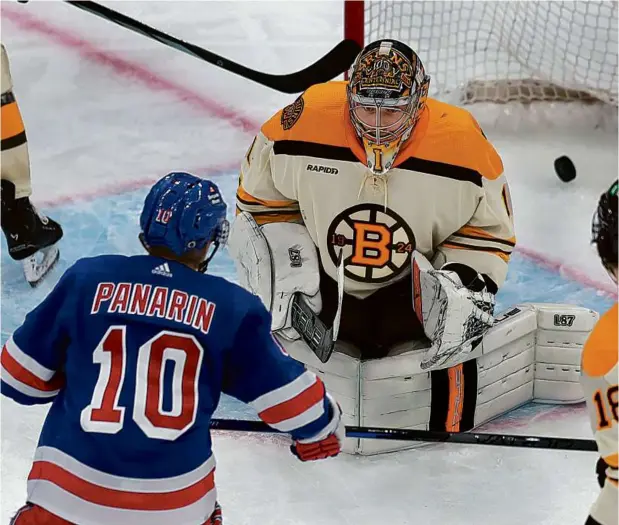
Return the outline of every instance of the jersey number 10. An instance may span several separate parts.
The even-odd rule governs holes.
[[[187,431],[195,422],[198,403],[198,379],[204,353],[203,348],[193,336],[169,331],[161,331],[138,349],[132,419],[148,437],[173,441]],[[110,434],[114,434],[122,430],[126,409],[118,403],[124,382],[127,365],[126,326],[111,326],[98,345],[93,354],[93,361],[101,367],[90,404],[81,412],[81,425],[84,431]],[[168,411],[163,409],[163,382],[165,366],[169,362],[173,365],[171,407]]]

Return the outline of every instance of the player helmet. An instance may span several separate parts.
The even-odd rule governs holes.
[[[145,247],[165,247],[179,257],[191,251],[203,249],[208,243],[212,243],[213,249],[200,268],[203,272],[220,245],[226,242],[229,229],[226,213],[227,207],[217,186],[212,182],[184,172],[172,172],[161,179],[152,187],[146,198],[140,219],[141,232],[140,239]]]
[[[618,265],[618,181],[614,181],[608,190],[601,195],[592,223],[592,243],[596,245],[599,256],[605,268],[614,276]]]
[[[381,175],[385,173],[392,167],[400,147],[410,136],[425,106],[428,92],[430,77],[426,75],[421,61],[415,52],[408,46],[396,40],[383,39],[374,42],[365,47],[355,60],[350,70],[347,94],[351,120],[358,136],[362,142],[367,156],[367,164],[374,174]]]

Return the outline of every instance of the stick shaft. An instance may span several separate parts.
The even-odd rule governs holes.
[[[174,37],[134,19],[95,2],[67,0],[68,4],[146,37],[157,41],[167,46],[204,61],[255,82],[278,91],[288,93],[298,93],[304,91],[314,84],[325,82],[334,78],[348,69],[361,49],[357,43],[351,40],[343,40],[325,55],[313,64],[302,70],[293,73],[281,75],[274,75],[251,69],[201,47]]]
[[[595,440],[541,436],[511,435],[469,432],[458,433],[434,431],[346,426],[346,434],[347,438],[372,439],[381,439],[405,441],[440,442],[510,447],[586,451],[594,452],[598,450]],[[224,419],[213,419],[210,428],[218,430],[275,433],[279,433],[261,421],[251,421]]]

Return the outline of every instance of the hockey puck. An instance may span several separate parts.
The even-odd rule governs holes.
[[[569,182],[575,179],[576,175],[576,170],[574,165],[570,158],[566,156],[561,156],[554,161],[554,166],[557,176],[564,182]]]

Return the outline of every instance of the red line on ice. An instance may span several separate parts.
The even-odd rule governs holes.
[[[85,59],[111,69],[120,76],[124,76],[140,82],[153,91],[164,91],[173,94],[183,102],[191,105],[204,111],[210,115],[226,121],[233,126],[249,133],[255,133],[260,127],[260,123],[207,97],[194,92],[155,73],[138,63],[123,58],[117,54],[103,49],[64,29],[56,27],[30,14],[23,8],[10,8],[2,1],[2,17],[9,20],[23,31],[37,33],[63,47],[72,49]]]
[[[169,92],[181,101],[203,111],[212,116],[226,121],[231,125],[249,133],[253,133],[260,128],[260,123],[238,112],[204,96],[196,93],[153,72],[144,66],[106,50],[102,49],[65,29],[56,27],[32,15],[23,9],[9,7],[2,1],[2,17],[9,20],[24,31],[36,33],[46,37],[61,46],[77,51],[84,59],[112,69],[115,73],[138,81],[151,90]],[[528,248],[519,246],[515,249],[525,257],[548,269],[555,271],[583,285],[597,289],[609,296],[616,299],[618,295],[617,289],[612,286],[593,280],[581,271]],[[145,178],[102,188],[89,192],[57,198],[39,204],[49,206],[58,205],[131,191],[153,183],[154,178]],[[226,171],[236,171],[238,163],[233,166],[208,168],[206,171],[211,177]]]
[[[42,208],[48,208],[66,205],[78,202],[91,201],[95,199],[109,196],[120,195],[129,192],[148,187],[156,182],[160,176],[159,173],[148,176],[123,182],[116,182],[106,185],[104,185],[89,191],[78,192],[73,194],[54,197],[48,200],[37,200],[37,207]],[[226,165],[196,168],[188,170],[189,172],[206,178],[215,179],[222,176],[236,173],[240,165],[239,161]]]
[[[559,260],[554,259],[527,247],[517,246],[518,253],[531,260],[537,264],[545,268],[556,272],[571,280],[592,288],[598,289],[599,291],[612,298],[617,299],[619,295],[617,287],[610,284],[606,284],[590,278],[582,271],[570,266]]]

